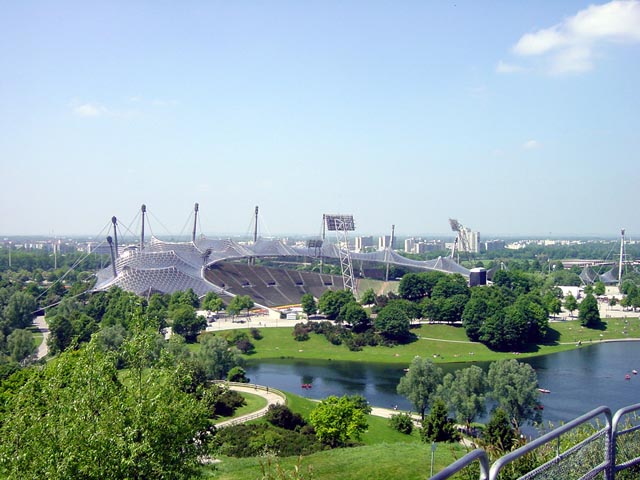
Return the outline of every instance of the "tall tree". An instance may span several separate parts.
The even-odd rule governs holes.
[[[569,311],[571,315],[572,317],[573,315],[573,311],[574,311],[578,308],[578,304],[576,298],[570,293],[569,292],[565,298],[564,305],[565,309]]]
[[[232,368],[236,366],[243,366],[244,362],[238,349],[234,347],[229,347],[228,341],[221,337],[215,335],[207,334],[201,340],[201,347],[199,351],[196,355],[196,360],[201,364],[205,371],[208,379],[224,379]]]
[[[30,356],[35,350],[33,334],[29,330],[23,329],[15,329],[7,338],[7,349],[12,359],[17,362],[20,362]]]
[[[588,294],[582,301],[579,306],[579,311],[578,318],[582,326],[585,326],[589,328],[595,328],[601,325],[601,320],[598,307],[598,303],[596,299],[592,294]]]
[[[538,403],[538,382],[536,373],[529,364],[519,362],[514,359],[495,361],[490,365],[487,377],[490,390],[490,395],[507,414],[516,429],[524,421],[537,421],[540,415],[537,409]]]
[[[381,309],[374,322],[375,327],[382,336],[392,341],[404,341],[410,336],[410,320],[404,309],[396,304],[390,304]]]
[[[429,359],[424,359],[418,356],[413,359],[413,360],[404,376],[401,378],[396,391],[401,395],[405,396],[413,405],[424,421],[425,412],[429,407],[443,376],[442,369],[438,367]]]
[[[301,298],[301,304],[303,311],[308,317],[316,314],[317,309],[317,305],[314,298],[312,294],[306,292]]]
[[[3,316],[6,323],[5,327],[3,328],[5,335],[9,334],[12,329],[24,329],[29,327],[33,321],[34,312],[37,307],[36,303],[32,296],[23,292],[15,292],[9,299],[7,305],[4,309]]]
[[[172,328],[174,332],[184,337],[188,343],[194,343],[198,335],[206,326],[206,319],[203,317],[196,314],[196,310],[192,306],[184,304],[176,304],[169,309],[169,317],[172,321]]]
[[[480,367],[474,365],[464,369],[458,370],[453,374],[449,373],[444,376],[442,384],[438,387],[437,396],[443,400],[450,411],[454,412],[458,422],[465,424],[469,427],[476,417],[485,413],[485,409],[487,386],[486,376],[484,372]]]

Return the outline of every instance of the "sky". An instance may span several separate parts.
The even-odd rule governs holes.
[[[113,216],[134,232],[141,204],[148,206],[150,230],[155,236],[189,234],[194,202],[200,203],[200,232],[211,236],[250,232],[254,206],[260,206],[260,235],[320,234],[323,213],[354,214],[357,235],[388,233],[393,223],[397,235],[438,235],[449,232],[449,217],[484,235],[615,236],[623,226],[631,236],[640,234],[638,209],[640,170],[640,0],[591,3],[587,1],[289,1],[0,1],[0,235],[99,235]]]

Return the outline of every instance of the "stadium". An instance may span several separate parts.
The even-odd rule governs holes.
[[[216,293],[226,302],[236,295],[249,295],[258,306],[270,308],[286,305],[299,304],[302,296],[308,293],[317,298],[328,289],[349,289],[356,293],[361,279],[366,278],[367,272],[386,267],[387,277],[390,265],[408,271],[423,271],[434,270],[450,273],[459,273],[469,278],[470,271],[446,256],[427,261],[413,260],[400,255],[389,248],[379,251],[366,253],[350,251],[348,234],[356,228],[352,215],[323,214],[323,238],[309,240],[302,246],[288,246],[282,240],[259,238],[257,230],[258,206],[255,211],[256,219],[253,240],[241,243],[232,239],[213,239],[196,235],[198,204],[194,206],[193,234],[189,242],[167,242],[152,236],[148,242],[144,236],[146,205],[141,208],[142,219],[140,241],[124,247],[118,245],[118,223],[116,217],[112,217],[113,237],[107,237],[112,261],[110,265],[98,272],[95,290],[107,290],[113,285],[142,296],[192,289],[199,297],[211,291]],[[311,262],[339,266],[340,275],[295,269],[296,265],[307,264]],[[327,242],[326,231],[335,233],[335,243]],[[290,268],[256,265],[266,261],[272,265],[286,264]]]

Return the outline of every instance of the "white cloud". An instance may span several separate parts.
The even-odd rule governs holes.
[[[500,60],[497,65],[496,68],[496,72],[499,73],[503,73],[507,74],[512,73],[516,73],[524,71],[523,67],[515,64],[511,64],[504,62]]]
[[[615,0],[601,5],[592,5],[556,25],[523,35],[511,50],[518,56],[550,55],[548,71],[553,74],[579,73],[591,70],[593,66],[594,49],[605,43],[640,43],[640,0]]]
[[[97,117],[102,115],[106,113],[106,109],[101,106],[89,103],[78,105],[73,108],[73,112],[77,115],[83,117]]]
[[[538,141],[531,139],[533,140],[529,140],[523,144],[523,148],[527,150],[530,150],[539,148],[541,145]]]

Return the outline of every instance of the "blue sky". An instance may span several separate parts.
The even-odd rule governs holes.
[[[640,1],[589,2],[583,1],[452,1],[225,1],[2,2],[0,20],[0,178],[0,234],[97,234],[114,214],[127,226],[145,202],[154,234],[181,233],[196,201],[200,204],[202,230],[209,235],[248,232],[254,205],[260,205],[263,234],[319,234],[322,213],[353,213],[360,234],[387,232],[394,223],[399,235],[447,233],[450,216],[487,235],[616,235],[623,226],[632,237],[639,233],[638,196],[640,136]]]

